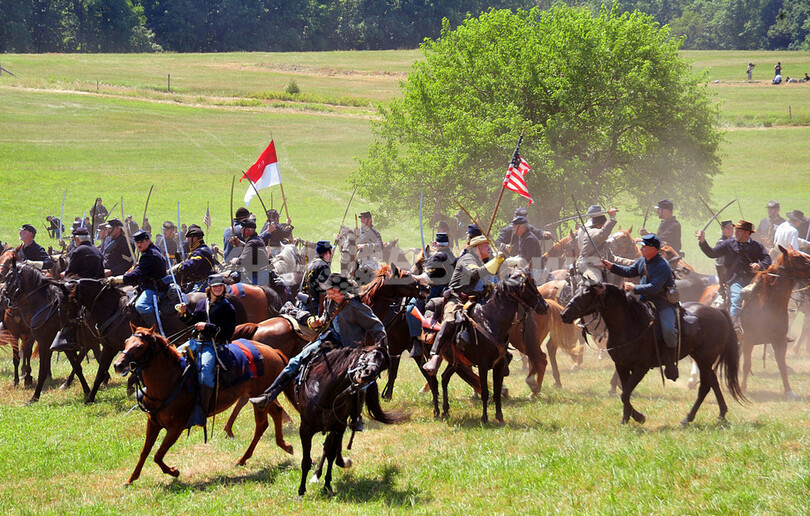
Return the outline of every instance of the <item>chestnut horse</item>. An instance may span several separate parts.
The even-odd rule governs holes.
[[[810,279],[810,256],[790,248],[786,249],[779,245],[780,254],[775,262],[765,271],[758,272],[754,282],[759,283],[755,289],[755,296],[745,302],[740,314],[743,331],[742,341],[744,358],[742,388],[746,389],[748,376],[751,370],[751,358],[754,345],[771,343],[782,380],[785,395],[794,399],[798,397],[791,389],[788,379],[786,360],[788,321],[788,305],[792,291],[796,281]]]
[[[139,477],[144,464],[161,430],[166,428],[166,434],[153,459],[165,474],[175,477],[179,476],[179,469],[165,465],[164,457],[185,429],[193,407],[193,393],[184,385],[189,373],[184,373],[179,352],[152,328],[148,329],[131,325],[133,334],[126,340],[123,352],[113,365],[116,372],[123,375],[132,372],[147,389],[140,406],[148,415],[145,440],[137,465],[125,485],[130,485]],[[209,412],[209,416],[222,412],[235,403],[238,398],[260,395],[268,387],[288,362],[279,352],[259,343],[252,342],[261,353],[264,368],[262,377],[249,379],[236,385],[218,390],[215,407]],[[251,456],[259,440],[269,425],[267,418],[268,412],[273,419],[277,445],[291,455],[294,448],[283,439],[282,420],[282,408],[275,401],[262,411],[254,406],[255,429],[253,439],[244,454],[236,463],[242,467]],[[292,385],[284,390],[286,396],[292,401]]]
[[[645,305],[627,294],[619,287],[610,284],[582,285],[562,313],[562,320],[567,323],[592,313],[600,313],[608,328],[607,349],[616,366],[616,370],[622,382],[623,424],[627,423],[631,417],[640,424],[647,418],[632,406],[630,398],[634,389],[650,369],[661,365],[658,353],[657,322],[652,319]],[[684,308],[697,317],[700,330],[696,336],[689,336],[687,331],[682,332],[679,359],[689,354],[696,362],[700,370],[701,381],[696,402],[681,424],[685,425],[693,421],[698,409],[711,388],[714,392],[720,411],[719,419],[724,419],[728,409],[722,394],[713,366],[717,361],[725,372],[726,386],[734,399],[741,402],[746,401],[738,382],[739,351],[737,339],[729,315],[723,311],[695,303],[688,303]]]

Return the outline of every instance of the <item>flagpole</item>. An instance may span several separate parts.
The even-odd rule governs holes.
[[[494,212],[490,221],[489,226],[487,230],[486,235],[488,240],[490,235],[492,226],[493,226],[502,198],[505,189],[506,183],[504,182],[500,191]],[[518,143],[513,154],[512,163],[515,159],[515,156],[518,154],[520,145],[522,141],[525,131],[525,125],[524,125],[521,132]]]
[[[246,175],[246,174],[243,170],[243,177],[248,179],[250,183],[253,188],[257,198],[258,198],[264,210],[264,218],[266,221],[267,217],[267,211],[268,211],[262,199],[259,194],[258,190],[255,184],[252,179]]]
[[[283,186],[283,182],[280,182],[279,185],[281,189],[282,196],[284,207],[285,212],[288,220],[289,218],[290,220],[287,203],[286,196],[284,192]],[[279,175],[279,179],[281,179],[280,174]]]

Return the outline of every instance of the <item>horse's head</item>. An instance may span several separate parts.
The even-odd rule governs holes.
[[[149,361],[163,348],[166,346],[166,341],[160,336],[155,334],[153,325],[151,328],[137,327],[134,324],[130,323],[133,334],[124,342],[124,349],[120,357],[114,362],[113,366],[116,373],[124,375],[130,372],[141,370],[148,366]]]
[[[514,268],[501,283],[506,294],[516,300],[528,310],[536,312],[538,314],[545,314],[549,307],[540,293],[530,271],[520,268]]]
[[[607,287],[601,283],[591,284],[584,284],[577,290],[572,298],[561,313],[561,318],[564,323],[570,324],[577,319],[594,313],[600,311],[605,304],[605,300]]]
[[[384,346],[376,345],[375,346],[362,349],[359,355],[347,372],[355,388],[362,388],[376,380],[383,371],[388,369],[390,362],[390,358],[387,350]]]
[[[399,268],[394,264],[389,265],[384,265],[377,271],[375,276],[363,289],[361,293],[363,302],[370,306],[376,301],[382,299],[390,301],[404,298],[419,297],[423,297],[423,290],[421,286],[408,271]]]
[[[619,230],[610,235],[610,236],[606,241],[611,251],[615,255],[620,256],[625,258],[636,259],[642,256],[635,240],[631,235],[633,227],[628,230]]]
[[[810,255],[796,250],[791,247],[786,249],[780,245],[778,250],[782,253],[777,262],[777,263],[788,275],[791,279],[798,280],[805,280],[810,279]]]
[[[11,269],[15,267],[18,260],[19,260],[19,256],[18,252],[21,247],[21,245],[16,248],[7,247],[0,256],[0,277],[4,277],[8,274]]]

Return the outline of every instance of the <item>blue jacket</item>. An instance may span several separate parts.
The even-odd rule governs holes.
[[[204,280],[211,274],[214,267],[214,260],[212,250],[201,240],[198,246],[193,250],[185,261],[181,262],[176,270],[176,277],[180,283],[189,283]]]
[[[39,261],[43,262],[42,268],[44,271],[53,267],[53,261],[45,249],[34,241],[29,246],[21,248],[21,254],[24,261]]]
[[[205,328],[202,331],[202,340],[209,340],[219,344],[227,343],[231,341],[236,326],[237,318],[236,310],[230,302],[223,297],[218,301],[210,304],[206,314],[206,299],[200,300],[194,307],[190,306],[186,312],[181,318],[186,324],[191,325],[198,322],[206,322]]]
[[[149,247],[143,252],[135,268],[123,276],[123,283],[126,285],[139,285],[144,289],[155,290],[159,292],[167,292],[168,286],[161,280],[166,274],[167,268],[165,259],[154,243],[150,243]]]
[[[656,303],[665,302],[665,297],[666,289],[674,284],[674,277],[669,264],[659,253],[648,262],[643,257],[639,258],[630,266],[623,266],[615,264],[611,266],[610,272],[626,278],[642,277],[641,282],[635,287],[634,291],[642,300],[649,301]]]
[[[714,258],[723,258],[723,264],[726,269],[726,284],[739,283],[746,286],[752,280],[755,274],[750,268],[750,263],[758,263],[763,270],[768,268],[772,263],[769,255],[762,244],[750,239],[746,242],[740,243],[734,237],[720,242],[713,249],[705,240],[698,245],[707,257]]]

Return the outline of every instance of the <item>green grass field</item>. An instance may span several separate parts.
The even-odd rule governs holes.
[[[807,453],[810,385],[810,358],[791,358],[793,389],[803,397],[798,403],[784,400],[772,358],[764,370],[757,347],[750,406],[731,405],[728,426],[715,423],[717,406],[710,394],[693,427],[677,427],[695,397],[682,380],[663,389],[655,370],[641,384],[634,402],[648,417],[647,425],[620,427],[620,400],[604,395],[612,370],[589,349],[583,372],[563,375],[563,390],[545,385],[540,400],[530,401],[517,364],[508,382],[514,397],[505,405],[506,426],[479,426],[479,406],[459,382],[452,383],[452,420],[433,423],[414,365],[405,362],[393,406],[411,411],[412,421],[389,429],[375,424],[355,442],[353,470],[336,472],[336,497],[327,500],[314,487],[304,502],[294,501],[300,456],[288,457],[266,437],[245,469],[232,467],[248,442],[252,416],[241,415],[235,442],[218,435],[206,446],[197,430],[174,446],[167,459],[183,472],[177,481],[162,475],[150,460],[134,488],[122,489],[140,450],[145,419],[126,397],[120,378],[100,393],[96,406],[81,406],[77,389],[59,392],[53,382],[37,406],[21,407],[32,392],[12,387],[10,350],[3,348],[0,355],[0,507],[6,514],[123,513],[308,513],[522,513],[805,514],[810,501],[810,459]],[[181,201],[181,221],[200,223],[210,202],[214,243],[228,222],[230,179],[252,164],[273,136],[297,237],[315,240],[334,235],[351,194],[346,180],[368,148],[375,103],[393,97],[418,51],[293,54],[137,55],[1,55],[0,64],[19,76],[0,75],[0,239],[15,241],[20,224],[33,221],[40,226],[39,242],[49,244],[41,224],[47,214],[58,215],[63,191],[67,188],[66,219],[83,214],[100,195],[109,209],[123,196],[126,211],[140,221],[149,185],[156,184],[147,214],[153,225],[176,217],[176,202]],[[781,60],[787,76],[810,71],[810,53],[726,52],[685,52],[697,70],[707,69],[707,87],[718,98],[725,135],[722,171],[710,194],[716,208],[738,195],[742,205],[729,207],[727,218],[761,219],[768,199],[780,200],[784,211],[798,208],[810,213],[810,84],[768,85],[774,63]],[[712,270],[689,235],[708,220],[708,213],[677,213],[683,222],[686,257],[706,273]],[[407,246],[418,245],[418,221],[407,218],[377,221],[385,240],[397,237]],[[638,228],[643,215],[622,209],[620,224]],[[347,223],[355,213],[376,207],[375,200],[355,198]],[[755,83],[743,82],[749,60],[756,62]],[[302,90],[300,98],[282,93],[292,79]],[[285,433],[300,453],[295,425],[285,425]],[[234,201],[238,207],[247,186],[237,184]],[[63,360],[54,375],[61,380],[67,373]],[[279,189],[273,188],[274,206],[281,206]],[[270,204],[270,189],[261,195]],[[172,92],[165,91],[171,73]]]

